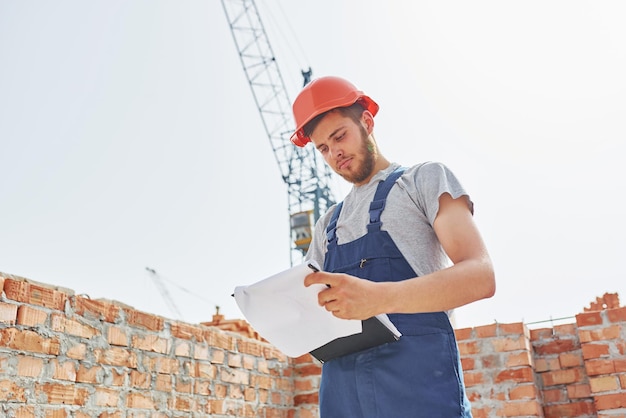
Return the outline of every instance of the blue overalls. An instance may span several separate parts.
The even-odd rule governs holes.
[[[390,319],[402,334],[400,340],[324,362],[320,389],[320,412],[322,418],[410,418],[414,417],[435,418],[471,417],[470,406],[465,394],[457,345],[452,327],[445,312],[413,314],[389,314]],[[386,231],[382,231],[380,218],[389,192],[404,169],[400,167],[380,183],[370,206],[370,219],[366,235],[348,243],[338,245],[336,235],[336,225],[341,209],[341,202],[337,207],[327,227],[328,250],[325,257],[324,270],[330,272],[342,272],[373,281],[398,281],[414,277],[415,273]]]

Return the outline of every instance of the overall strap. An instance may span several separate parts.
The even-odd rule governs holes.
[[[369,232],[377,230],[380,230],[382,223],[380,220],[381,215],[385,207],[386,199],[391,189],[399,177],[403,174],[406,169],[405,167],[398,167],[395,171],[390,174],[387,178],[378,185],[373,201],[371,202],[369,211],[370,217],[370,222],[367,226]]]
[[[403,174],[407,167],[398,167],[395,171],[388,175],[388,177],[378,185],[374,198],[370,205],[370,223],[367,225],[368,231],[379,229],[382,224],[380,221],[380,217],[384,208],[387,196],[397,179]],[[342,208],[343,202],[340,202],[336,207],[326,229],[327,241],[328,245],[332,243],[337,239],[336,234],[337,221],[339,217]]]
[[[326,230],[327,238],[327,243],[329,244],[336,240],[336,231],[337,221],[342,208],[343,202],[340,202],[336,207],[331,218]]]

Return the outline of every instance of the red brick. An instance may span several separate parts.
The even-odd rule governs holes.
[[[18,305],[6,303],[0,301],[0,323],[2,323],[11,325],[15,325],[17,318]]]
[[[146,373],[135,370],[130,371],[130,386],[134,388],[148,389],[151,387],[152,377],[150,373]]]
[[[310,364],[310,365],[298,367],[296,370],[296,374],[301,377],[314,376],[319,376],[321,373],[321,365],[317,364]]]
[[[626,322],[626,307],[622,307],[620,308],[619,308],[607,310],[607,318],[608,318],[610,322],[615,323],[619,322],[622,323]]]
[[[126,400],[126,407],[129,408],[148,409],[152,410],[155,409],[155,403],[149,391],[146,394],[137,392],[132,392],[127,395]]]
[[[107,349],[100,349],[94,350],[94,355],[97,362],[103,364],[114,366],[119,366],[131,368],[137,368],[137,359],[136,354],[122,348],[114,346]]]
[[[177,340],[178,341],[174,341],[174,355],[178,357],[184,357],[191,358],[191,344],[189,341],[185,341]]]
[[[591,389],[589,384],[573,384],[567,386],[567,391],[569,399],[583,398],[587,398],[591,397]]]
[[[507,334],[523,335],[529,338],[529,333],[527,336],[527,330],[526,326],[521,322],[514,323],[506,324],[502,323],[498,324],[499,335],[509,335]]]
[[[559,325],[555,325],[554,328],[554,333],[557,337],[561,338],[564,336],[575,336],[577,333],[578,329],[576,325],[574,324],[563,324]]]
[[[317,405],[319,402],[319,398],[317,393],[309,393],[311,394],[306,394],[298,395],[294,396],[294,404],[295,406],[299,406],[305,404],[313,404]]]
[[[204,342],[204,329],[201,327],[188,324],[176,321],[172,322],[170,325],[171,333],[173,337],[188,340],[194,340],[198,342]]]
[[[76,380],[76,366],[73,362],[69,361],[61,362],[57,359],[53,359],[50,363],[53,368],[53,378],[57,380],[63,380],[75,382]]]
[[[470,387],[484,384],[485,382],[483,373],[479,372],[467,372],[463,374],[464,378],[465,386]]]
[[[209,360],[210,352],[213,351],[214,354],[217,351],[224,353],[223,351],[219,350],[213,350],[206,342],[201,344],[194,344],[193,352],[192,355],[194,359],[199,360]],[[225,358],[225,355],[222,359],[222,362]]]
[[[110,369],[111,386],[124,386],[127,378],[128,373],[122,370],[120,370],[112,369],[111,371]]]
[[[15,410],[15,418],[34,418],[36,417],[35,412],[35,408],[32,406],[22,406],[16,409]]]
[[[75,296],[71,301],[74,311],[79,315],[91,319],[95,319],[111,323],[117,323],[120,318],[121,308],[108,301],[100,300],[94,300],[80,296]]]
[[[6,279],[4,285],[4,291],[7,298],[13,300],[24,303],[37,305],[61,311],[64,310],[65,303],[68,297],[66,293],[55,290],[51,288],[21,280]]]
[[[41,358],[30,356],[18,356],[17,373],[18,376],[27,377],[39,377],[42,375],[44,364],[44,360]]]
[[[565,370],[560,370],[543,373],[541,376],[545,387],[565,384],[580,383],[584,377],[584,373],[582,373],[582,369],[567,369]]]
[[[523,336],[497,338],[489,341],[496,352],[506,352],[520,350],[528,350],[530,345],[529,341],[526,337],[522,335]]]
[[[592,393],[605,392],[618,390],[619,386],[619,382],[617,376],[601,376],[603,377],[591,378],[589,383]]]
[[[153,352],[161,354],[167,354],[169,345],[169,340],[155,335],[148,334],[148,335],[139,336],[137,335],[132,336],[131,341],[131,347],[134,348],[145,351]]]
[[[252,374],[251,376],[250,374],[250,386],[257,387],[264,389],[271,389],[273,386],[274,379],[268,376],[264,376],[256,375]],[[236,384],[236,381],[231,382]],[[245,379],[241,379],[239,380],[243,380]]]
[[[51,329],[55,331],[88,339],[101,334],[100,331],[97,329],[88,325],[82,324],[80,322],[67,318],[63,315],[59,314],[53,314],[51,317]]]
[[[247,355],[243,357],[243,367],[246,369],[251,370],[255,368],[256,364],[256,358],[252,356]]]
[[[509,354],[506,358],[506,368],[512,368],[522,366],[532,366],[532,360],[531,353],[527,351],[517,353],[513,353]]]
[[[77,360],[84,360],[86,357],[87,352],[87,348],[86,344],[82,343],[77,343],[70,346],[68,346],[67,351],[66,353],[67,357]]]
[[[315,385],[316,381],[312,379],[297,379],[294,383],[294,387],[296,392],[309,392],[313,391],[317,389],[317,385]]]
[[[474,418],[489,418],[494,416],[492,412],[492,409],[486,406],[481,407],[479,408],[475,406],[472,406],[472,414]]]
[[[73,385],[68,385],[53,383],[46,383],[42,384],[36,384],[35,387],[36,396],[45,396],[49,404],[59,404],[84,406],[86,403],[89,396],[89,391],[86,389],[78,388]]]
[[[94,398],[94,402],[96,406],[103,407],[116,407],[120,406],[120,392],[114,389],[101,387],[97,387],[95,391]]]
[[[76,373],[76,381],[82,383],[96,384],[100,384],[102,380],[98,377],[103,374],[102,371],[102,367],[98,366],[87,367],[85,364],[80,364],[78,369]]]
[[[262,357],[262,345],[255,341],[251,340],[246,340],[242,339],[241,341],[238,341],[238,352],[244,354],[248,354],[252,355],[256,357]]]
[[[18,330],[14,328],[9,328],[5,329],[0,329],[0,346],[2,346],[16,350],[45,354],[58,355],[60,351],[60,341],[56,338],[47,338],[39,335],[35,332],[28,330]]]
[[[502,407],[497,416],[512,417],[526,416],[527,417],[541,417],[542,411],[540,403],[536,401],[520,401],[518,402],[511,402],[505,403]]]
[[[125,308],[124,311],[126,315],[127,323],[132,326],[142,327],[148,330],[153,331],[162,331],[164,328],[164,319],[158,316]]]
[[[30,306],[26,305],[22,305],[18,308],[17,317],[17,324],[32,327],[39,326],[44,324],[48,316],[47,312],[43,310]]]
[[[463,370],[466,371],[473,370],[475,367],[475,361],[473,358],[463,357],[465,358],[461,358],[461,365]]]
[[[500,383],[509,381],[518,382],[529,382],[533,381],[533,373],[531,368],[527,367],[516,369],[505,370],[497,374],[495,378],[495,383]]]
[[[181,396],[176,396],[169,399],[168,404],[168,409],[172,410],[189,412],[193,410],[193,404],[190,398]],[[247,415],[242,415],[245,416]]]
[[[559,388],[547,389],[542,392],[543,396],[544,404],[564,403],[568,401],[567,392],[564,388],[560,387]]]
[[[158,356],[154,357],[149,357],[151,358],[144,357],[142,362],[147,371],[150,371],[158,373],[171,374],[176,374],[180,373],[181,366],[178,359],[174,358],[170,358],[163,356]]]
[[[609,348],[608,344],[593,344],[589,343],[582,346],[583,359],[596,359],[602,357],[609,356]]]
[[[115,326],[110,326],[107,332],[107,340],[109,344],[124,347],[128,347],[129,343],[128,336],[126,332],[123,328]]]
[[[482,339],[498,336],[498,324],[491,324],[489,325],[479,326],[474,328],[475,338]]]
[[[585,362],[585,368],[589,376],[593,376],[605,374],[616,373],[614,362],[608,359],[592,359],[594,360],[589,360]]]
[[[217,375],[217,368],[215,365],[211,364],[201,363],[197,363],[195,368],[196,372],[196,376],[202,378],[215,379]]]
[[[595,404],[597,411],[616,409],[622,408],[626,408],[626,393],[617,393],[619,394],[614,394],[598,395],[594,397]]]
[[[554,370],[560,370],[562,367],[558,357],[545,357],[536,359],[535,364],[535,372],[544,372]]]
[[[209,346],[216,348],[220,348],[229,351],[236,351],[236,340],[231,336],[217,329],[207,329],[204,334],[205,336],[205,340]],[[269,353],[266,353],[267,348],[264,348],[264,355],[267,359]]]
[[[576,315],[576,322],[579,327],[598,325],[602,324],[601,312],[591,312],[587,313],[583,313]]]
[[[196,380],[194,384],[193,393],[197,395],[203,396],[207,396],[212,395],[211,386],[212,388],[211,382],[207,380]]]
[[[239,354],[235,354],[231,353],[228,357],[227,362],[228,366],[232,368],[238,368],[242,367],[242,359],[243,357]]]
[[[579,333],[580,342],[585,343],[599,341],[611,340],[620,338],[620,325],[613,325],[604,327],[587,330],[581,330]]]
[[[544,409],[545,418],[579,417],[584,416],[595,416],[595,409],[593,405],[590,401],[583,401],[566,404],[545,406]]]
[[[534,329],[530,330],[530,337],[531,341],[538,341],[546,339],[552,339],[554,336],[553,329],[551,328],[537,328],[539,329]]]
[[[509,391],[509,398],[514,401],[524,399],[538,399],[538,394],[536,386],[533,383],[528,385],[520,385],[515,387]]]
[[[172,375],[166,374],[157,374],[155,380],[155,390],[163,392],[171,392],[173,387]]]
[[[559,354],[559,361],[562,368],[580,367],[583,364],[582,353],[573,353],[569,352],[565,353]]]
[[[536,354],[542,356],[550,354],[559,354],[573,351],[580,348],[580,345],[573,339],[560,339],[558,340],[553,340],[544,344],[538,344],[534,345]]]
[[[179,378],[181,377],[177,377],[176,380],[175,384],[175,388],[176,392],[183,393],[191,394],[192,392],[192,380],[188,379],[184,380],[184,381]]]
[[[72,418],[72,417],[69,411],[64,408],[54,407],[50,407],[44,406],[42,409],[45,418]]]
[[[475,340],[470,340],[472,341],[462,341],[458,342],[458,346],[460,355],[463,356],[467,356],[477,354],[481,351],[479,343]]]

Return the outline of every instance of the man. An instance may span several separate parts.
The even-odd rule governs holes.
[[[434,418],[471,417],[470,405],[465,393],[459,354],[449,315],[454,308],[494,295],[495,279],[491,260],[472,217],[473,203],[455,176],[445,165],[438,163],[422,163],[406,169],[388,161],[381,153],[374,136],[374,119],[379,107],[373,100],[346,80],[336,77],[322,77],[305,86],[294,102],[293,109],[297,127],[290,140],[299,147],[311,141],[330,167],[354,186],[343,202],[330,209],[316,224],[312,242],[306,258],[324,266],[322,271],[307,275],[305,286],[320,283],[330,286],[318,294],[319,304],[339,318],[363,320],[385,312],[403,335],[398,341],[343,356],[324,363],[320,388],[320,411],[323,418],[374,417],[397,418],[417,417]]]

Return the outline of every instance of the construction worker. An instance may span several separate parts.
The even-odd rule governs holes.
[[[304,87],[292,105],[297,128],[290,141],[301,148],[311,141],[333,171],[354,185],[344,201],[334,206],[317,221],[306,260],[315,260],[324,269],[306,276],[305,285],[324,284],[329,286],[318,294],[319,304],[339,318],[363,320],[385,312],[402,334],[399,340],[326,361],[323,365],[319,395],[321,416],[325,418],[368,417],[400,418],[415,417],[436,418],[471,417],[471,408],[466,395],[457,344],[449,316],[454,308],[495,295],[495,279],[491,259],[473,219],[473,203],[455,175],[442,163],[426,162],[406,168],[388,161],[383,155],[374,136],[374,118],[379,108],[378,104],[347,80],[337,77],[323,77],[314,80]]]

